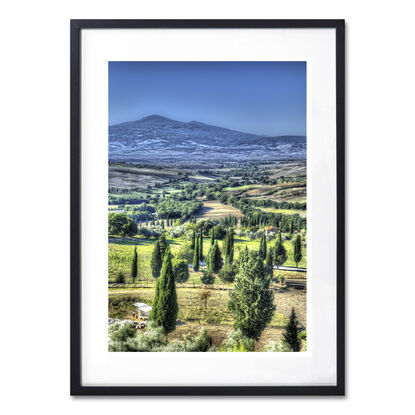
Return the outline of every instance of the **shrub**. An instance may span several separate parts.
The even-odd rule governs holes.
[[[240,330],[230,331],[227,336],[227,337],[222,343],[220,350],[222,352],[229,352],[240,351],[253,352],[255,349],[255,341],[242,334]]]
[[[184,261],[188,264],[192,263],[194,253],[192,248],[188,245],[183,245],[176,254],[175,257],[175,259]]]
[[[136,351],[136,345],[135,340],[136,330],[133,324],[129,322],[119,324],[114,322],[109,328],[109,335],[110,339],[109,346],[109,352],[125,352]]]
[[[215,277],[213,273],[209,271],[204,271],[201,276],[200,278],[202,283],[205,284],[214,284],[215,280]]]
[[[157,327],[152,324],[147,332],[137,332],[136,339],[136,351],[140,352],[144,352],[159,351],[159,349],[164,347],[168,345],[167,336],[163,327]]]
[[[293,351],[289,345],[289,344],[283,341],[282,341],[278,343],[274,341],[270,341],[267,345],[266,344],[262,350],[264,352],[291,352]]]
[[[119,271],[116,278],[116,283],[125,283],[125,274],[121,271]]]
[[[184,345],[185,351],[190,352],[206,352],[210,348],[212,341],[205,328],[202,328],[195,338],[188,334],[184,336]]]
[[[285,276],[281,274],[279,276],[278,274],[277,280],[278,278],[278,282],[283,283],[284,283],[285,279]]]
[[[129,338],[131,338],[135,336],[136,332],[136,330],[133,324],[129,322],[123,322],[125,323],[117,324],[119,323],[114,323],[109,326],[109,334],[110,340],[115,342],[118,341],[125,341]]]
[[[204,328],[195,336],[187,335],[184,336],[184,343],[178,340],[168,343],[166,332],[162,327],[157,327],[153,321],[149,323],[147,331],[143,332],[136,329],[132,323],[128,322],[122,323],[113,323],[109,328],[109,338],[110,336],[109,349],[110,352],[173,352],[204,352],[208,351],[211,345],[211,339]]]
[[[160,348],[156,351],[163,352],[185,352],[186,350],[184,346],[183,342],[179,341],[180,340],[176,340],[172,342],[167,344],[167,345]]]
[[[175,278],[175,281],[179,283],[183,283],[187,281],[188,280],[190,275],[187,262],[182,260],[178,260],[180,261],[175,261],[174,264],[173,270]]]
[[[219,273],[219,275],[220,279],[224,282],[230,282],[230,283],[234,282],[237,271],[237,266],[233,264],[225,264]]]

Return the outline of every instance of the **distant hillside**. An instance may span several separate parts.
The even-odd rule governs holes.
[[[152,115],[139,120],[109,126],[109,161],[125,161],[188,160],[245,160],[283,160],[306,159],[306,136],[286,136],[268,137],[244,133],[195,121],[187,122],[180,122],[157,115]]]

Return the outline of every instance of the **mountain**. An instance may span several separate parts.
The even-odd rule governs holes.
[[[195,121],[187,122],[181,122],[157,115],[152,115],[138,120],[109,126],[109,161],[128,161],[185,160],[206,160],[227,161],[250,160],[283,160],[306,159],[306,136],[283,136],[269,137],[240,132]]]

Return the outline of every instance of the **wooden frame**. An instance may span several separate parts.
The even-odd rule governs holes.
[[[70,275],[71,315],[71,372],[70,391],[71,395],[247,395],[345,395],[345,389],[345,25],[344,20],[71,20],[71,44],[70,48],[71,64],[71,108],[70,112],[71,156],[71,243],[71,271]],[[80,113],[81,91],[80,77],[81,29],[145,29],[147,28],[172,28],[185,30],[191,28],[237,28],[246,29],[269,28],[331,28],[336,30],[336,65],[337,159],[337,382],[336,386],[198,386],[184,387],[180,386],[146,387],[83,386],[81,382],[81,227],[81,164],[80,160],[81,136],[81,124]]]

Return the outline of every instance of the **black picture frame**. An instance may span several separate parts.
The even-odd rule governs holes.
[[[313,395],[326,396],[345,396],[345,20],[340,20],[71,20],[70,34],[70,199],[71,242],[70,275],[71,318],[70,325],[70,395],[167,395],[198,396],[209,395],[226,396],[266,395],[307,396]],[[248,29],[271,28],[297,29],[302,28],[330,28],[336,30],[336,66],[337,164],[337,331],[337,384],[333,386],[172,386],[150,386],[146,387],[130,386],[83,386],[81,382],[81,212],[81,152],[81,122],[80,113],[81,93],[80,74],[81,31],[85,29],[149,29],[166,28],[182,29],[207,28],[211,29],[230,28]]]

